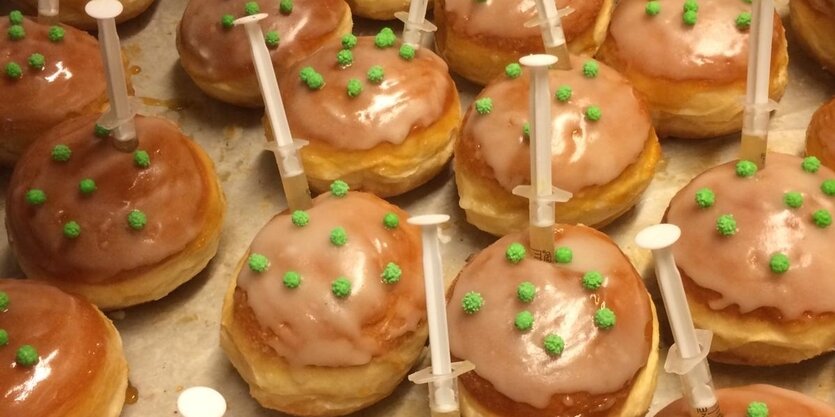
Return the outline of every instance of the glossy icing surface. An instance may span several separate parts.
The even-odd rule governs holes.
[[[826,179],[835,179],[835,172],[825,167],[812,174],[801,169],[802,158],[770,152],[765,169],[748,178],[738,177],[735,172],[736,161],[713,168],[698,176],[672,199],[665,221],[679,225],[683,234],[673,249],[679,268],[699,287],[715,291],[719,295],[707,301],[714,311],[737,305],[741,313],[747,313],[762,307],[776,308],[785,320],[800,319],[805,313],[820,314],[835,311],[835,280],[827,279],[835,268],[835,258],[831,255],[835,244],[835,227],[819,228],[812,220],[813,212],[823,209],[835,214],[835,198],[822,192],[821,185]],[[730,237],[717,233],[717,217],[731,214],[737,223],[737,232]],[[790,262],[789,270],[781,274],[773,272],[768,264],[775,253],[787,254]],[[708,187],[716,196],[713,206],[702,209],[695,201],[696,191]],[[804,199],[801,208],[791,208],[783,201],[786,192],[800,192]]]
[[[541,37],[540,30],[537,26],[527,28],[525,24],[535,19],[538,15],[536,8],[536,0],[488,0],[484,1],[468,0],[445,0],[446,19],[452,30],[474,36],[482,36],[508,38],[520,38]],[[572,8],[573,12],[563,17],[562,22],[566,36],[569,41],[592,26],[603,4],[603,0],[555,0],[558,9]]]
[[[23,73],[20,79],[12,79],[6,76],[5,71],[0,75],[0,89],[4,98],[0,101],[0,137],[14,135],[21,131],[49,128],[72,116],[76,115],[105,95],[105,79],[97,40],[88,34],[68,26],[63,26],[66,35],[61,42],[51,42],[47,35],[49,28],[25,17],[23,24],[26,35],[24,39],[13,41],[6,35],[9,29],[10,21],[6,15],[0,19],[0,63],[3,67],[10,62],[14,62],[21,66]],[[45,65],[43,69],[30,68],[28,58],[35,52],[44,56]]]
[[[30,281],[1,279],[0,290],[9,296],[10,302],[7,310],[0,313],[0,327],[8,332],[10,344],[0,347],[0,414],[7,416],[60,416],[73,406],[80,395],[87,390],[104,365],[107,348],[107,330],[100,315],[91,304],[48,285]],[[15,357],[17,348],[26,344],[34,346],[41,360],[33,367],[26,367],[16,364]]]
[[[823,402],[796,392],[768,385],[759,384],[739,387],[719,389],[717,395],[721,409],[725,417],[747,417],[746,409],[751,402],[760,402],[765,403],[768,409],[768,417],[791,417],[795,416],[814,417],[830,417],[835,416],[835,408]],[[663,408],[656,416],[661,417],[687,417],[691,416],[689,407],[682,398]]]
[[[527,258],[514,265],[505,258],[505,249],[513,242],[525,242],[527,237],[516,234],[504,237],[475,256],[462,270],[452,290],[447,309],[453,357],[470,360],[476,367],[475,373],[489,382],[500,393],[514,401],[542,409],[559,397],[565,408],[573,407],[571,394],[579,393],[603,397],[597,399],[603,409],[610,408],[617,399],[614,394],[626,387],[646,362],[651,344],[653,314],[647,294],[640,277],[618,247],[604,235],[582,226],[559,226],[556,235],[556,247],[569,247],[573,252],[573,261],[567,264],[546,263]],[[467,315],[462,308],[462,299],[470,290],[480,293],[485,301],[481,311]],[[593,319],[596,311],[604,306],[616,312],[616,324],[607,330],[596,327]],[[560,356],[550,356],[542,346],[545,335],[555,333],[564,339],[565,349]],[[530,311],[535,321],[531,330],[523,332],[514,327],[514,316],[523,310]],[[603,285],[596,290],[588,290],[581,283],[583,275],[591,271],[599,272],[604,278]],[[524,282],[531,282],[537,289],[533,302],[523,303],[516,295],[517,287]],[[470,389],[466,377],[461,381]]]
[[[276,215],[256,236],[248,252],[264,255],[270,262],[269,270],[258,273],[244,265],[238,278],[238,288],[246,292],[246,299],[258,322],[273,333],[266,343],[291,365],[342,366],[364,365],[385,351],[387,344],[415,330],[420,323],[425,321],[425,304],[422,267],[420,230],[406,223],[407,214],[398,208],[370,194],[351,192],[341,199],[325,193],[314,200],[314,206],[308,211],[309,223],[303,227],[295,226],[288,214]],[[346,277],[351,283],[351,293],[346,297],[337,297],[331,290],[332,282],[340,277]],[[398,265],[402,273],[400,280],[392,284],[384,283],[381,278],[384,268],[392,262]],[[347,234],[347,243],[343,246],[334,246],[328,237],[335,227],[343,227]],[[297,272],[302,277],[298,287],[290,289],[283,284],[284,275],[289,271]],[[387,230],[382,221],[385,215],[391,212],[399,216],[399,227]]]
[[[251,53],[245,30],[241,27],[225,28],[221,23],[222,16],[229,14],[237,19],[246,15],[244,6],[252,0],[190,0],[186,8],[178,30],[180,42],[189,52],[189,56],[194,59],[193,66],[199,69],[201,76],[214,82],[254,75]],[[259,0],[260,12],[270,15],[259,22],[264,34],[275,30],[280,38],[279,46],[269,49],[275,67],[283,69],[314,51],[350,11],[344,0],[309,0],[293,2],[293,11],[286,15],[280,12],[279,1],[267,1]]]
[[[415,131],[420,131],[434,124],[457,97],[455,86],[449,75],[447,64],[427,48],[418,49],[412,61],[399,56],[400,42],[391,47],[381,48],[374,45],[374,37],[359,37],[357,45],[352,49],[353,63],[342,67],[337,60],[337,53],[344,48],[337,42],[324,48],[296,65],[284,76],[279,77],[282,96],[286,105],[289,124],[294,136],[348,150],[366,150],[383,143],[400,144]],[[300,80],[299,73],[303,67],[311,67],[323,76],[325,84],[321,89],[312,90]],[[376,85],[367,79],[369,68],[379,65],[384,69],[384,80]],[[348,80],[360,80],[363,90],[359,95],[352,98],[347,93]]]
[[[552,100],[552,174],[554,185],[575,193],[586,187],[605,184],[617,178],[624,170],[638,159],[649,137],[652,127],[648,110],[627,81],[610,67],[600,64],[596,79],[583,76],[582,67],[588,59],[573,57],[573,71],[551,71],[549,81],[552,94],[561,86],[570,86],[572,90],[571,98],[566,102]],[[491,98],[494,109],[487,115],[476,113],[471,105],[462,127],[461,139],[465,145],[475,148],[474,157],[483,161],[501,186],[509,191],[519,184],[530,184],[530,142],[523,134],[523,125],[529,122],[529,77],[526,70],[520,78],[512,79],[505,77],[488,85],[476,99]],[[599,121],[591,121],[584,115],[587,106],[597,106],[603,111]]]
[[[97,138],[93,133],[98,114],[70,120],[58,126],[34,144],[18,163],[11,180],[7,197],[7,224],[16,251],[28,253],[29,259],[44,259],[37,265],[57,278],[92,283],[103,283],[118,279],[118,274],[124,271],[153,265],[182,250],[199,234],[207,216],[204,208],[209,194],[211,178],[196,153],[196,147],[179,130],[176,125],[163,119],[138,116],[135,120],[139,139],[139,149],[148,152],[152,163],[145,169],[135,166],[133,154],[117,151],[110,141]],[[134,208],[144,212],[148,222],[142,230],[133,230],[128,226],[127,217]],[[68,162],[52,161],[51,150],[58,144],[67,145],[73,152]],[[28,204],[25,195],[32,188],[43,190],[48,198],[44,204],[35,206]],[[81,234],[73,240],[63,236],[63,225],[72,219],[81,226]],[[79,192],[79,181],[88,178],[94,180],[98,189],[90,196]]]

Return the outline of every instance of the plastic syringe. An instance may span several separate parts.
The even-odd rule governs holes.
[[[409,12],[399,12],[395,13],[395,17],[404,23],[403,38],[403,42],[416,48],[420,48],[425,33],[430,33],[436,31],[437,27],[431,22],[425,19],[428,4],[428,0],[411,0],[410,5]]]
[[[58,17],[59,13],[59,0],[38,0],[38,21],[43,24],[55,24],[59,21]]]
[[[570,55],[564,31],[562,25],[560,12],[557,8],[554,0],[535,0],[538,18],[532,23],[540,27],[543,43],[547,54],[556,56],[558,60],[555,64],[555,69],[567,70],[571,69]]]
[[[749,40],[749,52],[746,100],[743,119],[742,138],[739,156],[741,160],[748,160],[754,162],[759,168],[763,168],[766,162],[768,131],[771,112],[774,108],[769,99],[769,93],[772,47],[773,18],[774,12],[773,0],[754,0]]]

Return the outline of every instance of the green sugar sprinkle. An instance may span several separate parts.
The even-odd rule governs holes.
[[[106,128],[105,127],[98,124],[97,123],[94,127],[94,135],[99,138],[106,138],[110,136],[111,134],[111,130]]]
[[[567,85],[562,85],[556,90],[555,97],[558,101],[563,103],[567,102],[571,99],[573,91],[571,87]]]
[[[52,26],[48,31],[48,39],[52,42],[56,43],[62,41],[65,36],[65,31],[62,27],[58,26]]]
[[[335,227],[337,228],[332,229],[330,233],[329,239],[331,243],[335,246],[340,247],[345,245],[348,240],[347,233],[344,228],[340,227]]]
[[[683,21],[686,25],[691,26],[695,25],[697,21],[698,15],[697,11],[692,10],[688,10],[683,13],[682,18]]]
[[[70,239],[74,239],[80,236],[81,230],[81,226],[77,222],[73,221],[68,221],[70,222],[65,223],[63,227],[63,232],[64,236]]]
[[[294,225],[298,227],[303,227],[309,224],[310,219],[309,215],[306,211],[302,210],[295,210],[291,215],[291,220]]]
[[[151,163],[150,157],[147,151],[143,150],[136,150],[133,155],[134,163],[137,167],[142,168],[148,168]]]
[[[820,188],[822,192],[828,196],[835,196],[835,179],[830,179],[826,180],[822,183]]]
[[[257,2],[253,1],[245,3],[244,7],[244,11],[246,15],[253,15],[259,13],[260,13],[260,8]]]
[[[147,222],[147,217],[141,210],[135,209],[128,213],[127,220],[128,224],[131,229],[136,230],[142,230],[146,226]]]
[[[830,211],[823,209],[815,211],[812,215],[812,219],[816,226],[820,228],[825,228],[829,227],[832,223],[832,217]]]
[[[34,53],[29,56],[27,61],[30,67],[34,69],[41,70],[45,68],[45,56],[39,53]]]
[[[381,275],[382,281],[387,284],[393,284],[398,283],[402,275],[402,269],[396,264],[390,261],[385,267]]]
[[[265,35],[264,39],[266,44],[269,48],[275,48],[279,46],[280,42],[280,37],[277,31],[268,31]]]
[[[307,83],[307,81],[312,75],[316,73],[316,72],[312,67],[308,66],[306,66],[301,69],[299,73],[299,77],[302,82]]]
[[[24,39],[26,35],[25,28],[21,25],[11,25],[8,30],[8,35],[11,40],[15,41]]]
[[[514,322],[514,326],[519,330],[525,332],[530,330],[533,326],[534,322],[534,318],[531,312],[527,311],[522,311],[515,316]]]
[[[526,249],[521,243],[515,242],[509,245],[506,250],[505,256],[507,260],[513,264],[517,264],[525,258],[526,254]]]
[[[279,9],[281,14],[288,15],[292,13],[294,5],[292,0],[281,0],[280,2]]]
[[[397,215],[392,212],[384,214],[383,220],[383,224],[385,228],[390,230],[398,227],[399,223],[399,219]]]
[[[25,195],[25,199],[28,204],[34,206],[42,205],[47,201],[47,197],[44,191],[40,189],[29,189]]]
[[[9,13],[9,19],[10,23],[14,25],[18,25],[22,24],[24,20],[24,16],[22,12],[18,10],[14,10]]]
[[[517,63],[509,63],[505,68],[505,74],[508,78],[512,79],[516,79],[517,78],[521,75],[522,71],[521,65]]]
[[[346,196],[349,191],[349,187],[347,183],[341,180],[336,180],[331,183],[330,188],[331,194],[335,197],[341,198]]]
[[[809,173],[815,173],[819,170],[821,166],[821,162],[818,158],[813,156],[810,156],[803,159],[802,166],[803,170]]]
[[[94,193],[97,189],[96,183],[93,179],[89,178],[84,178],[79,183],[79,191],[84,195],[90,195]]]
[[[0,311],[6,311],[8,308],[10,303],[10,299],[7,293],[5,292],[0,291]]]
[[[599,63],[593,60],[589,60],[584,63],[582,69],[583,73],[586,78],[594,78],[598,76],[599,70]]]
[[[31,367],[35,365],[39,362],[39,355],[37,351],[33,346],[29,345],[23,345],[17,350],[15,359],[17,364],[21,366],[27,367]]]
[[[752,402],[747,405],[746,411],[746,417],[768,417],[769,413],[768,408],[766,404],[762,402]]]
[[[790,261],[787,255],[780,253],[776,253],[771,256],[769,263],[770,268],[772,272],[780,274],[784,273],[788,271],[790,266]]]
[[[51,151],[51,157],[54,161],[61,162],[66,162],[70,159],[72,152],[70,148],[66,145],[62,144],[58,144],[53,147]]]
[[[5,68],[5,72],[7,77],[13,79],[19,79],[23,76],[23,71],[20,65],[14,62],[11,62],[6,64]]]
[[[529,122],[525,122],[523,125],[522,130],[523,137],[526,139],[529,139],[530,137],[530,124]]]
[[[318,90],[324,87],[325,83],[324,78],[320,73],[314,71],[314,72],[309,74],[304,81],[307,86],[309,90]]]
[[[353,55],[351,49],[341,49],[337,54],[337,61],[340,66],[350,66],[353,62]]]
[[[599,289],[603,283],[603,277],[601,273],[594,271],[588,271],[582,278],[582,284],[585,289],[592,291]]]
[[[7,331],[4,329],[0,329],[0,346],[4,346],[8,345],[9,341],[9,337]]]
[[[471,291],[466,293],[462,299],[462,307],[465,313],[469,315],[477,313],[482,308],[484,304],[484,300],[481,294],[475,291]]]
[[[758,169],[755,163],[747,160],[742,160],[736,163],[735,170],[737,176],[745,178],[754,176]]]
[[[585,116],[588,120],[593,121],[598,121],[601,119],[602,115],[602,111],[599,106],[591,105],[593,106],[588,106],[585,111]]]
[[[331,286],[331,290],[334,295],[339,298],[345,298],[349,296],[351,292],[352,285],[351,281],[344,277],[340,277],[332,282]]]
[[[752,21],[752,16],[750,12],[742,12],[736,17],[735,21],[737,28],[744,31],[749,29]]]
[[[646,5],[645,10],[646,14],[650,16],[655,16],[659,14],[661,10],[661,5],[659,1],[655,0],[651,1],[649,1]]]
[[[361,81],[357,79],[350,79],[347,84],[346,89],[348,97],[354,98],[360,95],[363,90],[363,87]]]
[[[534,284],[530,282],[524,282],[518,285],[516,293],[519,300],[524,303],[528,303],[532,302],[535,297],[537,290]]]
[[[233,15],[229,14],[224,14],[221,18],[220,22],[223,28],[226,29],[230,29],[235,26],[234,25],[235,18]]]
[[[562,264],[567,264],[572,262],[573,258],[573,252],[570,248],[566,247],[558,247],[555,251],[555,262]]]
[[[408,61],[411,61],[415,56],[416,52],[415,48],[411,45],[407,44],[402,44],[399,51],[399,56],[404,59]]]
[[[297,272],[293,271],[289,271],[284,274],[283,279],[283,283],[286,288],[291,289],[295,289],[300,285],[301,281],[301,275]]]
[[[493,103],[491,98],[487,97],[476,100],[474,104],[476,112],[481,115],[486,115],[490,113],[493,109]]]
[[[683,11],[691,11],[698,12],[699,8],[699,6],[697,0],[686,0],[684,3],[683,7]]]
[[[715,193],[709,188],[701,188],[696,192],[695,196],[695,200],[697,204],[700,208],[709,208],[715,204]]]
[[[784,202],[788,207],[793,208],[798,208],[802,206],[804,201],[804,198],[802,194],[798,192],[786,192],[783,197]]]
[[[265,272],[269,269],[270,265],[269,259],[265,256],[261,254],[257,253],[252,253],[248,258],[247,263],[250,270],[254,272],[261,273]]]
[[[614,312],[610,309],[605,307],[596,311],[594,315],[594,323],[596,327],[603,329],[609,329],[613,327],[616,323],[616,316]]]
[[[556,334],[552,333],[544,337],[543,346],[547,353],[552,356],[559,356],[564,351],[565,343],[562,337]]]
[[[369,69],[367,73],[367,77],[368,81],[374,84],[379,84],[383,81],[384,77],[384,71],[382,66],[378,65],[374,65]]]
[[[379,48],[385,48],[393,46],[396,41],[396,36],[394,32],[391,28],[385,27],[375,36],[374,43]]]
[[[716,223],[716,229],[720,235],[725,236],[730,236],[734,235],[737,231],[737,224],[732,214],[725,214],[718,217]]]
[[[341,39],[341,43],[344,48],[348,49],[352,49],[356,46],[358,41],[357,37],[353,34],[349,33],[344,35]]]

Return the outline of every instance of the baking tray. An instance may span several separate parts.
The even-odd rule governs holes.
[[[219,320],[224,293],[234,270],[254,235],[274,214],[286,207],[273,157],[265,151],[261,111],[241,109],[212,100],[200,92],[180,67],[175,46],[176,28],[187,0],[159,0],[144,15],[119,27],[125,52],[131,63],[130,72],[143,114],[162,116],[179,123],[184,132],[200,143],[214,161],[228,201],[228,213],[217,255],[204,271],[163,300],[109,314],[121,332],[130,369],[130,382],[138,391],[138,401],[125,406],[122,417],[175,416],[178,393],[189,386],[204,385],[217,389],[227,398],[230,417],[279,417],[283,414],[261,408],[248,394],[248,388],[219,348]],[[739,135],[703,141],[662,140],[663,156],[655,178],[637,206],[605,229],[641,271],[659,307],[660,301],[653,274],[649,252],[636,248],[632,241],[638,230],[659,221],[669,200],[690,178],[710,167],[734,158]],[[805,56],[789,34],[790,84],[772,123],[771,149],[797,154],[802,152],[806,127],[815,109],[835,93],[835,80]],[[470,255],[496,240],[468,224],[460,210],[451,167],[424,186],[392,201],[413,214],[443,212],[453,217],[446,232],[454,237],[443,249],[446,279],[454,277]],[[759,368],[711,364],[716,386],[721,387],[759,382],[788,387],[835,404],[835,354],[829,354],[797,365]],[[354,416],[428,416],[427,389],[405,382],[386,400]],[[678,380],[659,369],[659,381],[649,416],[680,395]],[[6,240],[0,241],[0,273],[4,276],[21,276]],[[480,88],[456,78],[465,107]],[[384,24],[356,20],[356,32],[373,33]],[[5,195],[11,171],[0,171],[0,191]],[[787,0],[777,0],[778,8],[787,26]],[[10,0],[0,0],[0,12],[7,13],[12,7]],[[662,355],[666,350],[669,336],[662,339]],[[425,358],[416,370],[428,365]],[[397,29],[400,22],[391,23]]]

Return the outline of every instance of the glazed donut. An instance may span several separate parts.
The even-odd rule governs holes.
[[[215,254],[225,210],[225,202],[211,161],[205,153],[172,123],[158,118],[137,116],[135,120],[139,146],[134,153],[118,151],[107,137],[110,133],[96,125],[97,114],[69,120],[52,129],[30,147],[15,167],[8,187],[6,224],[10,245],[23,271],[28,277],[49,282],[71,293],[82,295],[102,309],[117,309],[161,298],[200,272]]]
[[[416,50],[400,43],[390,29],[384,29],[375,37],[358,37],[346,35],[341,42],[332,42],[316,53],[298,63],[279,80],[291,131],[295,137],[308,140],[311,144],[301,149],[303,163],[312,189],[321,192],[334,180],[341,179],[357,190],[366,191],[385,197],[401,194],[423,184],[440,172],[452,154],[453,136],[460,121],[460,105],[458,93],[444,62],[430,50],[423,48]]]
[[[832,406],[796,392],[773,386],[760,384],[740,387],[719,389],[716,392],[720,407],[725,417],[786,417],[800,415],[808,417],[835,417],[835,410]],[[668,405],[658,413],[655,417],[688,417],[692,415],[689,407],[684,399],[679,399]]]
[[[791,19],[791,26],[797,40],[802,47],[828,71],[835,74],[835,27],[832,23],[835,19],[835,4],[830,0],[791,0],[789,4]]]
[[[465,265],[450,289],[447,307],[451,353],[454,358],[473,362],[475,370],[458,377],[463,417],[638,416],[647,413],[655,386],[658,361],[658,325],[653,304],[640,277],[623,253],[608,237],[593,229],[582,226],[558,225],[555,229],[556,263],[526,258],[527,236],[516,234],[504,237],[477,254]]]
[[[526,23],[535,19],[537,15],[534,1],[497,0],[486,1],[470,0],[435,0],[435,19],[437,24],[436,45],[440,55],[447,61],[454,72],[480,85],[484,85],[501,74],[505,67],[525,55],[543,52],[544,48],[540,29],[536,27],[527,27]],[[559,9],[570,8],[574,11],[561,19],[570,51],[575,54],[594,55],[605,38],[614,5],[614,0],[555,0]]]
[[[835,98],[819,108],[813,115],[807,130],[806,154],[818,157],[824,165],[835,170]]]
[[[694,139],[718,136],[740,131],[746,90],[750,16],[752,6],[743,0],[691,0],[676,3],[640,0],[622,0],[614,12],[608,36],[599,52],[599,58],[626,76],[648,101],[652,112],[655,127],[659,135]],[[787,74],[788,57],[785,33],[779,17],[775,13],[769,96],[778,101],[782,96],[788,81]],[[683,11],[681,4],[698,10]]]
[[[278,214],[258,233],[238,266],[224,302],[221,327],[221,346],[235,367],[250,387],[250,393],[262,406],[298,416],[341,416],[368,406],[389,395],[402,380],[422,352],[427,337],[420,232],[416,227],[406,224],[406,212],[372,195],[359,192],[348,192],[345,182],[336,182],[332,192],[318,196],[309,210]]]
[[[97,27],[97,21],[89,16],[84,9],[86,5],[90,0],[59,0],[59,20],[64,23],[85,30],[95,30]],[[154,0],[118,0],[123,6],[123,12],[115,18],[117,23],[122,23],[136,17],[146,11],[154,2]],[[30,5],[35,11],[38,5],[38,0],[19,0]]]
[[[353,15],[365,18],[377,20],[391,20],[395,19],[395,13],[401,11],[408,11],[410,6],[410,0],[347,0]],[[432,9],[432,1],[428,1],[427,9]]]
[[[118,417],[123,409],[128,381],[128,370],[119,334],[111,322],[94,306],[78,297],[67,294],[52,286],[30,280],[0,279],[0,357],[5,365],[0,370],[0,414],[7,416],[66,417]]]
[[[601,228],[630,209],[650,183],[660,156],[660,149],[647,108],[627,80],[610,68],[589,59],[572,57],[573,71],[550,71],[550,89],[555,95],[552,103],[553,131],[553,162],[552,171],[554,185],[575,194],[569,202],[556,204],[556,219],[558,223],[580,223]],[[495,80],[483,90],[466,113],[455,148],[455,176],[460,199],[459,203],[466,213],[468,222],[485,231],[498,235],[526,229],[528,222],[528,200],[512,194],[513,187],[530,183],[530,140],[526,133],[529,115],[529,73],[515,64],[508,67],[506,76]]]
[[[774,365],[798,362],[835,349],[835,298],[830,296],[835,289],[835,280],[828,279],[835,267],[832,251],[835,246],[835,228],[830,226],[835,208],[835,171],[823,166],[815,157],[802,158],[778,153],[769,153],[765,169],[759,170],[750,161],[730,162],[711,169],[695,178],[672,199],[665,220],[681,227],[681,238],[673,249],[682,278],[695,327],[714,331],[711,358],[720,362],[756,365]]]
[[[71,117],[101,112],[107,104],[104,70],[101,62],[98,41],[84,32],[65,25],[52,26],[42,25],[14,10],[7,19],[0,19],[0,33],[5,34],[0,40],[0,56],[3,73],[0,82],[4,99],[0,101],[0,163],[13,164],[33,141],[46,130]],[[9,35],[17,29],[19,35]]]
[[[206,94],[224,102],[247,107],[262,107],[263,103],[245,30],[233,26],[234,19],[250,14],[267,13],[268,17],[260,21],[276,72],[280,76],[292,65],[325,45],[338,40],[342,35],[352,30],[351,10],[343,0],[270,1],[236,0],[189,0],[177,31],[177,44],[181,65],[199,88]]]

